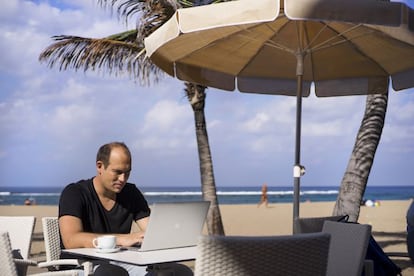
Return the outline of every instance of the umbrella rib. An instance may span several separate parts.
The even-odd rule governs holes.
[[[284,51],[288,52],[289,53],[295,54],[295,51],[289,48],[284,46],[281,44],[274,43],[273,41],[268,41],[264,43],[264,45],[274,48]]]
[[[263,44],[266,46],[267,46],[281,50],[289,53],[294,54],[296,53],[296,50],[295,50],[283,45],[284,44],[277,43],[272,40],[268,40]],[[277,33],[275,29],[273,28],[268,24],[264,25],[269,29],[270,29],[272,33]],[[282,29],[283,27],[279,28]]]
[[[327,25],[325,24],[318,32],[314,37],[303,50],[306,52],[311,52],[312,50],[312,46],[311,46],[322,33],[323,31],[327,29]],[[331,40],[335,39],[333,38],[332,38],[328,40],[315,46],[314,50],[318,48],[318,45],[325,44]]]
[[[296,31],[297,39],[298,43],[298,47],[297,51],[301,54],[306,55],[309,51],[308,49],[312,42],[311,43],[307,43],[308,37],[307,35],[305,22],[301,20],[297,21],[295,21]]]
[[[271,40],[266,40],[263,44],[270,47],[278,49],[284,51],[294,54],[295,52],[295,51],[281,44],[275,42]],[[260,42],[260,40],[251,37],[251,36],[239,33],[238,35],[241,37],[243,37],[251,41],[256,41]],[[255,33],[254,32],[247,28],[244,28],[240,27],[240,30],[251,33]],[[270,26],[266,25],[273,33],[274,31]]]
[[[313,52],[321,50],[334,46],[348,42],[360,37],[364,36],[369,33],[371,33],[374,31],[367,32],[362,34],[347,38],[344,35],[349,32],[363,25],[361,23],[350,28],[343,32],[337,34],[336,36],[329,39],[321,43],[320,43],[313,48],[307,50]],[[342,40],[332,43],[328,43],[331,41],[339,37],[343,39]],[[325,25],[320,31],[316,37],[319,36],[324,29],[328,28],[328,25]]]
[[[368,33],[372,33],[373,31],[368,32],[348,38],[343,35],[363,25],[359,24],[352,27],[343,32],[337,34],[336,36],[316,45],[313,47],[311,46],[321,34],[324,30],[328,28],[328,25],[325,24],[323,28],[321,28],[317,34],[307,45],[302,51],[308,53],[315,52],[321,50],[351,41],[357,38],[365,36]],[[277,43],[272,40],[267,40],[264,45],[284,51],[290,53],[295,54],[297,50],[291,49],[283,45],[284,44]],[[339,37],[343,40],[332,43],[328,43]],[[241,36],[247,38],[251,40],[255,40],[247,35],[239,34]],[[247,29],[239,28],[247,32],[253,33],[251,30]],[[266,25],[270,30],[274,31],[275,30],[268,25]],[[299,37],[299,32],[298,35]]]

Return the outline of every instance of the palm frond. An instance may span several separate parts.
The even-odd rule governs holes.
[[[147,9],[142,10],[142,14],[137,25],[138,32],[137,36],[138,40],[141,39],[143,40],[144,38],[152,33],[162,25],[169,19],[171,18],[178,7],[177,5],[171,5],[170,1],[155,1],[149,0],[147,3]]]
[[[129,18],[138,13],[139,13],[145,4],[146,0],[98,0],[98,4],[105,8],[107,7],[111,8],[112,11],[116,10],[117,14],[118,14],[118,18],[123,17],[124,17],[126,22],[128,22],[128,18]]]
[[[98,4],[105,8],[110,7],[112,12],[116,11],[119,20],[122,18],[124,18],[126,24],[132,19],[139,21],[142,15],[149,13],[155,13],[153,12],[163,13],[163,11],[158,9],[160,7],[168,7],[171,9],[175,10],[180,7],[178,2],[174,0],[98,0]],[[155,6],[156,10],[153,10]]]
[[[47,62],[50,68],[59,66],[59,70],[73,69],[76,71],[82,68],[85,72],[89,70],[96,71],[107,72],[116,76],[126,72],[132,77],[137,80],[142,84],[147,85],[153,82],[157,82],[163,74],[151,61],[145,58],[144,54],[144,48],[136,43],[107,38],[99,39],[86,38],[75,36],[68,36],[63,35],[52,37],[56,42],[48,47],[40,54],[39,59],[42,62]],[[127,34],[126,38],[131,38]],[[115,38],[115,35],[110,37]]]
[[[52,37],[56,42],[47,47],[39,56],[40,62],[47,62],[50,68],[58,66],[60,70],[74,69],[76,72],[78,69],[107,72],[117,75],[127,72],[131,76],[142,84],[149,84],[152,82],[157,82],[164,73],[148,59],[144,55],[145,51],[143,43],[144,38],[156,30],[170,18],[179,7],[189,7],[206,3],[223,2],[227,0],[195,0],[197,1],[185,0],[97,0],[101,6],[115,8],[119,17],[125,17],[126,22],[132,16],[139,14],[139,18],[136,29],[116,34],[100,39],[87,38],[76,36],[62,35]]]
[[[98,4],[105,8],[111,8],[111,11],[116,11],[119,19],[124,18],[126,25],[131,19],[135,19],[137,24],[138,36],[142,38],[149,35],[152,31],[156,29],[172,16],[175,10],[180,7],[179,1],[171,0],[98,0]]]
[[[131,30],[111,35],[107,37],[106,38],[106,39],[119,41],[135,43],[137,42],[137,32],[139,32],[135,29]]]

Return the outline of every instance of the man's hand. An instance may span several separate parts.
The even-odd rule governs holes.
[[[139,232],[131,233],[129,234],[117,235],[117,245],[120,246],[127,247],[139,244],[141,244],[143,240],[145,231],[141,231]]]

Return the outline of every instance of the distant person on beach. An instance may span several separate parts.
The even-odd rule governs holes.
[[[265,182],[262,186],[261,191],[261,198],[258,204],[258,208],[259,207],[263,204],[267,207],[268,207],[268,198],[267,194],[268,190],[267,185]]]
[[[132,159],[130,151],[123,142],[114,142],[104,145],[99,148],[96,158],[96,177],[70,184],[62,191],[59,203],[59,224],[62,241],[62,247],[67,249],[84,247],[93,248],[93,239],[104,233],[110,233],[116,236],[117,246],[127,247],[142,243],[149,219],[150,209],[146,200],[140,190],[133,184],[127,182],[131,171]],[[138,266],[121,263],[111,262],[117,266],[122,267],[127,275],[148,275],[145,266]],[[131,226],[133,222],[137,223],[141,231],[131,233]],[[114,269],[108,264],[100,266],[109,266],[108,271]]]
[[[37,204],[35,203],[37,202],[33,199],[35,198],[26,198],[24,202],[24,205],[28,206],[33,205]]]

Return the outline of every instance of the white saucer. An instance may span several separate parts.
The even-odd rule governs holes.
[[[96,252],[99,253],[114,253],[119,251],[120,249],[120,247],[115,247],[117,248],[107,249],[96,248]]]

